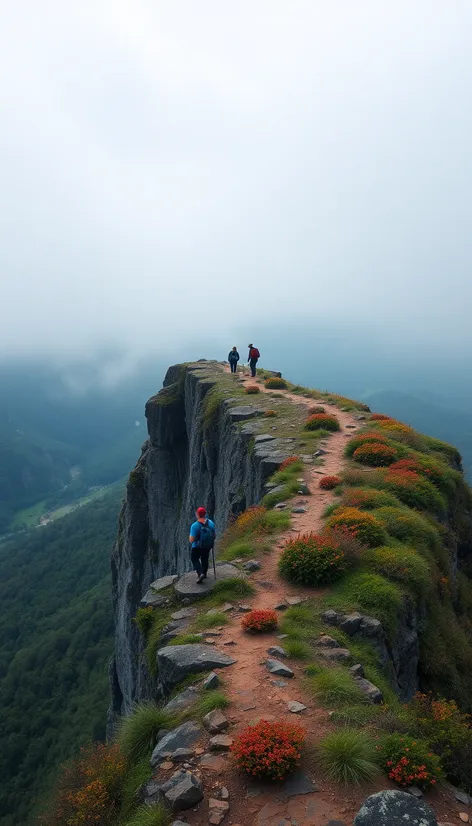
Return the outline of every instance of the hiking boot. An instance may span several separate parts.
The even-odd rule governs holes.
[[[199,584],[203,583],[204,577],[203,575],[199,575],[197,578],[197,584]]]

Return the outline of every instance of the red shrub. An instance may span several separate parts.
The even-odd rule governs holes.
[[[301,750],[305,737],[305,732],[301,727],[294,724],[262,720],[254,726],[246,728],[234,741],[232,749],[239,766],[242,770],[254,777],[282,781],[287,774],[295,769],[297,762],[301,756]]]
[[[391,465],[397,457],[397,451],[388,445],[377,442],[367,442],[357,447],[353,454],[353,458],[357,461],[371,466],[378,467]]]
[[[332,582],[339,578],[344,572],[346,567],[346,559],[334,535],[315,534],[314,532],[299,535],[295,538],[287,541],[282,551],[279,562],[280,573],[289,580],[298,584],[306,586],[316,586]]]
[[[293,464],[299,461],[299,457],[297,456],[292,456],[287,458],[280,464],[279,471],[285,470],[287,468]]]
[[[308,430],[315,430],[322,429],[334,432],[340,430],[340,425],[336,416],[329,414],[324,414],[320,413],[309,416],[304,427]]]
[[[388,416],[383,414],[377,413],[375,413],[371,415],[370,420],[377,421],[392,421],[391,417]]]
[[[257,394],[261,392],[259,387],[256,385],[247,385],[245,388],[245,393],[248,394]]]
[[[319,487],[324,490],[332,490],[338,486],[342,483],[342,479],[335,475],[331,476],[326,476],[321,478],[319,482]]]
[[[384,766],[389,778],[401,786],[410,786],[414,785],[425,788],[436,784],[441,775],[440,759],[431,752],[428,743],[419,739],[414,739],[405,735],[394,733],[385,738],[383,745],[379,749],[382,755]]]
[[[244,630],[256,632],[263,632],[272,630],[277,627],[278,619],[277,613],[273,610],[265,610],[261,609],[248,612],[244,617],[241,623]]]

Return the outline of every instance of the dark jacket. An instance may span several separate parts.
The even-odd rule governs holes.
[[[234,361],[239,361],[240,357],[238,352],[232,351],[231,350],[228,356],[228,360],[229,362]]]

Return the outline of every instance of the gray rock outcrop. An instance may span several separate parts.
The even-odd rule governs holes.
[[[267,479],[290,453],[290,446],[279,438],[255,439],[270,428],[269,423],[251,411],[259,412],[256,400],[253,405],[241,404],[239,399],[219,404],[210,415],[204,400],[221,377],[222,367],[215,362],[202,362],[169,368],[161,391],[147,402],[146,410],[149,438],[128,481],[125,501],[120,515],[117,540],[112,553],[112,584],[115,621],[115,653],[110,672],[112,699],[109,718],[110,733],[117,715],[130,713],[134,702],[156,697],[157,678],[150,674],[143,654],[144,640],[133,620],[143,597],[158,578],[184,573],[191,568],[188,546],[188,530],[196,506],[204,503],[215,521],[218,534],[225,529],[231,516],[260,501]],[[234,413],[234,404],[247,408]],[[161,596],[150,592],[149,599]]]
[[[159,678],[165,694],[186,677],[191,674],[207,671],[216,668],[228,667],[236,663],[236,660],[227,655],[216,650],[209,645],[201,644],[188,644],[184,645],[168,646],[157,652]]]
[[[393,790],[385,790],[368,797],[358,813],[354,821],[354,826],[406,826],[437,826],[437,819],[432,809],[424,802],[405,792]]]

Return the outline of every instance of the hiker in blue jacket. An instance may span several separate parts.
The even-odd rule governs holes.
[[[228,356],[228,360],[231,368],[231,373],[237,373],[237,364],[240,358],[239,354],[236,347],[233,347]]]
[[[189,541],[191,544],[191,559],[194,569],[197,574],[197,583],[201,584],[207,576],[210,550],[211,551],[214,545],[216,534],[215,526],[212,520],[208,518],[206,509],[203,507],[198,507],[195,514],[198,519],[191,525],[190,530]]]

